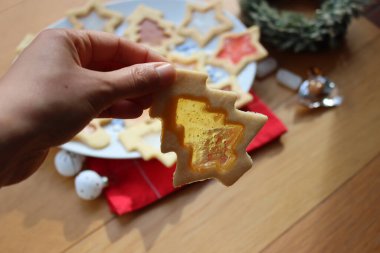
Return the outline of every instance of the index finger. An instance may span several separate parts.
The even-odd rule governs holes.
[[[161,62],[166,61],[166,59],[153,51],[143,46],[112,34],[103,32],[78,30],[66,30],[68,36],[73,42],[79,56],[82,66],[86,67],[91,65],[96,66],[104,64],[116,64],[124,67],[136,64],[150,62]]]

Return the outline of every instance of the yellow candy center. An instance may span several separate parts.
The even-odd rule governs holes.
[[[244,129],[243,125],[232,122],[227,122],[225,118],[227,114],[225,111],[221,110],[210,109],[208,103],[199,99],[182,97],[175,100],[176,114],[175,123],[183,129],[182,144],[190,150],[191,155],[190,168],[199,172],[205,170],[215,169],[221,171],[225,171],[229,169],[231,165],[235,162],[237,157],[235,149]]]

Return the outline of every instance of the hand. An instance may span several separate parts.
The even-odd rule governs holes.
[[[8,72],[0,81],[0,186],[12,184],[21,181],[33,173],[40,165],[45,158],[50,147],[58,145],[68,141],[95,117],[132,118],[140,116],[143,110],[149,107],[154,93],[172,84],[175,78],[175,70],[170,64],[166,63],[164,58],[141,46],[107,33],[57,29],[43,31],[19,57]]]

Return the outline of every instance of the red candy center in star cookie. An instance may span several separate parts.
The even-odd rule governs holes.
[[[139,31],[139,35],[140,37],[139,42],[148,44],[154,46],[156,46],[161,45],[162,41],[168,38],[169,36],[165,34],[164,29],[159,26],[156,22],[150,19],[146,18],[139,25],[140,29]]]
[[[225,38],[224,41],[223,47],[217,55],[217,58],[227,59],[228,60],[235,64],[240,63],[241,59],[245,57],[253,54],[257,52],[257,48],[252,45],[251,39],[249,34],[241,35],[241,36]]]

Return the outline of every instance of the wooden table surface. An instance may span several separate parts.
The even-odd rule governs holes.
[[[380,252],[380,43],[380,33],[378,28],[364,18],[360,18],[350,25],[346,41],[342,47],[333,51],[314,54],[300,54],[272,53],[278,60],[280,65],[303,76],[308,66],[320,66],[330,78],[336,82],[345,98],[343,106],[334,109],[305,112],[298,107],[294,93],[278,85],[273,76],[261,81],[255,81],[254,89],[288,127],[289,131],[280,141],[272,143],[254,153],[254,168],[247,173],[233,187],[227,188],[215,181],[194,184],[140,211],[120,217],[111,214],[104,199],[88,202],[80,201],[74,191],[74,180],[61,177],[56,173],[52,162],[56,149],[52,151],[40,170],[25,182],[0,190],[0,252],[198,252],[358,252]],[[0,0],[0,75],[6,72],[14,56],[14,49],[27,32],[36,32],[62,17],[67,9],[82,5],[84,0]],[[228,10],[238,13],[237,3],[232,0],[224,3]]]

